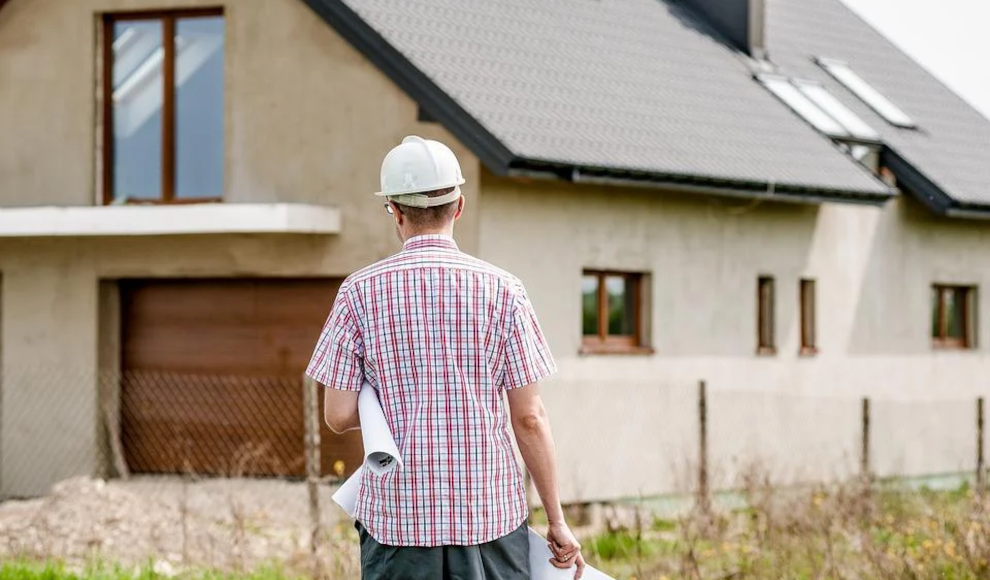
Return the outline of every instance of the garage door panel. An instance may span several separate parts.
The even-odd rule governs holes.
[[[184,280],[176,281],[122,281],[122,436],[129,466],[136,472],[217,474],[299,476],[304,475],[302,377],[339,284],[339,280]],[[362,455],[360,434],[335,435],[323,425],[321,455],[324,474],[351,474],[360,463]]]

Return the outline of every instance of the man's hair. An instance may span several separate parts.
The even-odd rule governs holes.
[[[454,201],[438,206],[423,208],[413,207],[396,203],[402,213],[410,222],[415,227],[435,229],[441,227],[454,218],[458,204],[458,199]],[[452,192],[455,188],[451,187],[449,188],[427,192],[421,194],[430,197],[438,197]]]

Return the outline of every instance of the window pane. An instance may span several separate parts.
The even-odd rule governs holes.
[[[773,279],[768,277],[761,277],[758,281],[758,294],[759,298],[758,309],[758,323],[759,327],[758,336],[759,347],[774,347],[774,338],[773,334],[774,326],[773,283]]]
[[[585,275],[582,280],[582,303],[583,335],[597,336],[599,332],[598,315],[598,277],[593,275]]]
[[[823,86],[818,84],[798,81],[798,85],[804,94],[845,128],[850,134],[863,139],[880,140],[879,134],[856,114],[847,108]]]
[[[177,19],[176,24],[175,50],[176,164],[175,197],[182,198],[221,197],[223,189],[224,125],[224,23],[223,17]]]
[[[820,59],[819,64],[841,83],[859,97],[892,124],[904,127],[915,127],[914,123],[909,116],[850,68],[846,63],[827,59]]]
[[[631,279],[624,276],[606,276],[606,289],[608,296],[608,335],[632,336],[634,332],[634,296]]]
[[[118,22],[113,24],[113,65],[112,69],[113,103],[113,164],[114,198],[157,199],[161,197],[162,169],[162,65],[164,54],[162,43],[162,25],[159,20],[149,21]]]
[[[961,289],[950,289],[945,292],[947,324],[947,337],[961,340],[965,340],[965,290]]]
[[[815,284],[813,280],[801,280],[800,285],[801,313],[802,347],[811,348],[815,347]]]
[[[834,137],[848,137],[849,135],[845,128],[825,112],[805,95],[792,83],[785,77],[762,75],[758,78],[764,85],[769,90],[795,112],[821,132]]]

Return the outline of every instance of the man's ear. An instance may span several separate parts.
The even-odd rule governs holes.
[[[465,198],[462,196],[458,198],[458,207],[454,217],[455,221],[459,219],[463,211],[465,203]]]
[[[404,221],[404,214],[402,213],[394,202],[389,202],[392,207],[393,213],[392,215],[394,219],[396,224],[401,226]]]

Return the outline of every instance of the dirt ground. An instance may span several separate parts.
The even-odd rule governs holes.
[[[158,477],[132,479],[127,481],[78,478],[59,483],[47,497],[23,501],[8,501],[0,504],[0,557],[22,557],[34,559],[60,559],[74,565],[97,559],[131,566],[151,564],[166,576],[188,567],[228,570],[250,570],[273,563],[287,571],[305,573],[311,569],[309,500],[305,483],[274,480],[216,479],[197,481]],[[359,569],[357,535],[343,511],[331,501],[332,487],[320,486],[320,531],[318,559],[325,578],[353,578]]]

